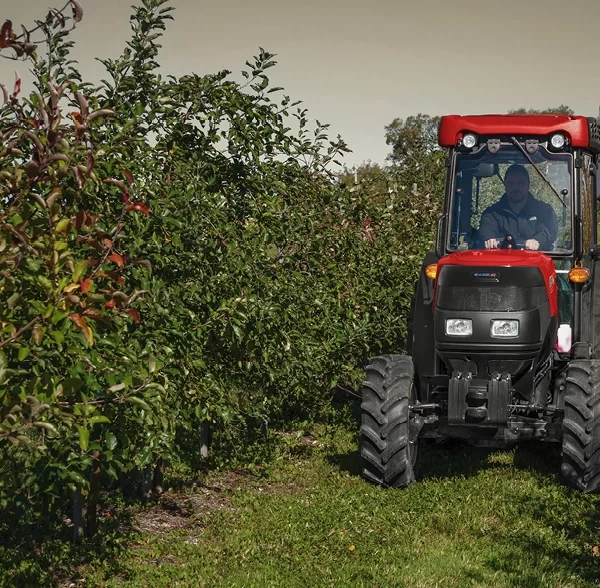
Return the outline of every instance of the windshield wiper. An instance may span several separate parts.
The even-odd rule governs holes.
[[[539,168],[538,168],[529,154],[515,137],[510,137],[513,144],[518,147],[530,163],[535,169],[543,180],[548,184],[555,194],[565,209],[566,205],[556,189]]]

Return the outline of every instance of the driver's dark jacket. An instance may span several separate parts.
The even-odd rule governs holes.
[[[523,243],[530,238],[538,241],[540,250],[552,250],[558,233],[556,215],[552,207],[548,204],[535,199],[530,192],[525,205],[517,215],[510,209],[506,194],[496,203],[486,209],[481,216],[479,229],[477,235],[477,246],[483,248],[486,240],[494,238],[502,241],[508,235],[512,235],[517,244]]]

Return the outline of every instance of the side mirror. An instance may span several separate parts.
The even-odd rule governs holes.
[[[494,177],[498,172],[497,164],[484,162],[486,163],[481,163],[474,169],[473,173],[473,177],[477,178]]]

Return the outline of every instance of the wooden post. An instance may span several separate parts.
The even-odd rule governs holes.
[[[201,457],[204,459],[208,457],[209,447],[209,421],[205,420],[201,422],[200,438],[200,442],[201,446],[200,449]]]

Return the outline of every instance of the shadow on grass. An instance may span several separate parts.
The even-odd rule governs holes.
[[[512,464],[508,464],[504,461],[495,462],[489,458],[501,449],[474,447],[463,441],[450,439],[438,444],[434,440],[421,440],[419,463],[419,479],[438,478],[471,477],[486,469],[513,467],[519,470],[531,471],[546,476],[555,476],[557,483],[561,465],[561,446],[557,443],[547,443],[531,441],[521,443],[508,447],[505,451],[513,452]],[[362,467],[359,449],[347,452],[328,456],[329,463],[354,476],[360,476]]]
[[[564,586],[600,585],[600,563],[597,552],[600,541],[600,495],[585,495],[575,490],[550,483],[542,486],[533,496],[517,490],[513,496],[506,496],[515,506],[515,527],[508,542],[506,536],[498,537],[498,542],[504,544],[485,562],[489,569],[519,578],[519,586],[547,586],[539,579],[550,575],[561,575],[565,580]],[[538,533],[517,523],[522,520],[534,520],[536,529],[542,531]],[[537,570],[522,564],[524,559],[536,562]]]
[[[487,560],[486,565],[490,570],[518,578],[521,586],[545,586],[549,585],[540,579],[545,576],[554,575],[563,577],[566,582],[555,585],[572,586],[598,586],[600,579],[600,565],[597,558],[591,553],[592,546],[585,546],[585,534],[581,533],[581,546],[579,550],[571,548],[551,547],[542,539],[537,539],[518,537],[513,538],[514,544],[509,547],[498,551]],[[524,569],[523,558],[538,562],[536,570],[529,567]],[[598,517],[594,517],[595,521],[589,525],[596,525],[590,528],[597,528]],[[556,529],[556,534],[560,533],[560,529]]]
[[[434,478],[449,478],[462,476],[466,477],[475,475],[481,470],[498,466],[489,462],[489,456],[494,450],[483,448],[476,448],[459,441],[448,441],[441,447],[432,442],[421,443],[419,463],[419,479]],[[362,465],[359,450],[328,456],[329,463],[354,476],[360,476]]]
[[[125,560],[123,556],[134,535],[123,530],[131,527],[130,517],[126,514],[121,514],[118,518],[103,518],[100,523],[98,533],[94,538],[75,544],[73,540],[73,530],[63,521],[57,519],[27,524],[22,521],[4,519],[0,525],[0,568],[2,575],[0,582],[2,586],[18,587],[31,586],[59,586],[80,585],[84,566],[102,567],[105,577],[116,578],[126,578],[127,572],[121,563]]]
[[[434,443],[427,443],[421,455],[421,478],[450,478],[458,476],[469,477],[477,475],[482,470],[512,467],[518,470],[530,471],[545,476],[553,476],[557,482],[561,466],[561,446],[557,443],[546,443],[534,441],[528,441],[512,445],[504,449],[475,447],[459,440],[449,440],[438,446]],[[504,459],[493,460],[493,455],[500,452],[507,452],[512,453],[512,459],[508,462]]]
[[[546,475],[553,475],[558,476],[561,468],[561,443],[547,443],[536,441],[518,443],[515,447],[513,465],[516,469],[530,471]]]

